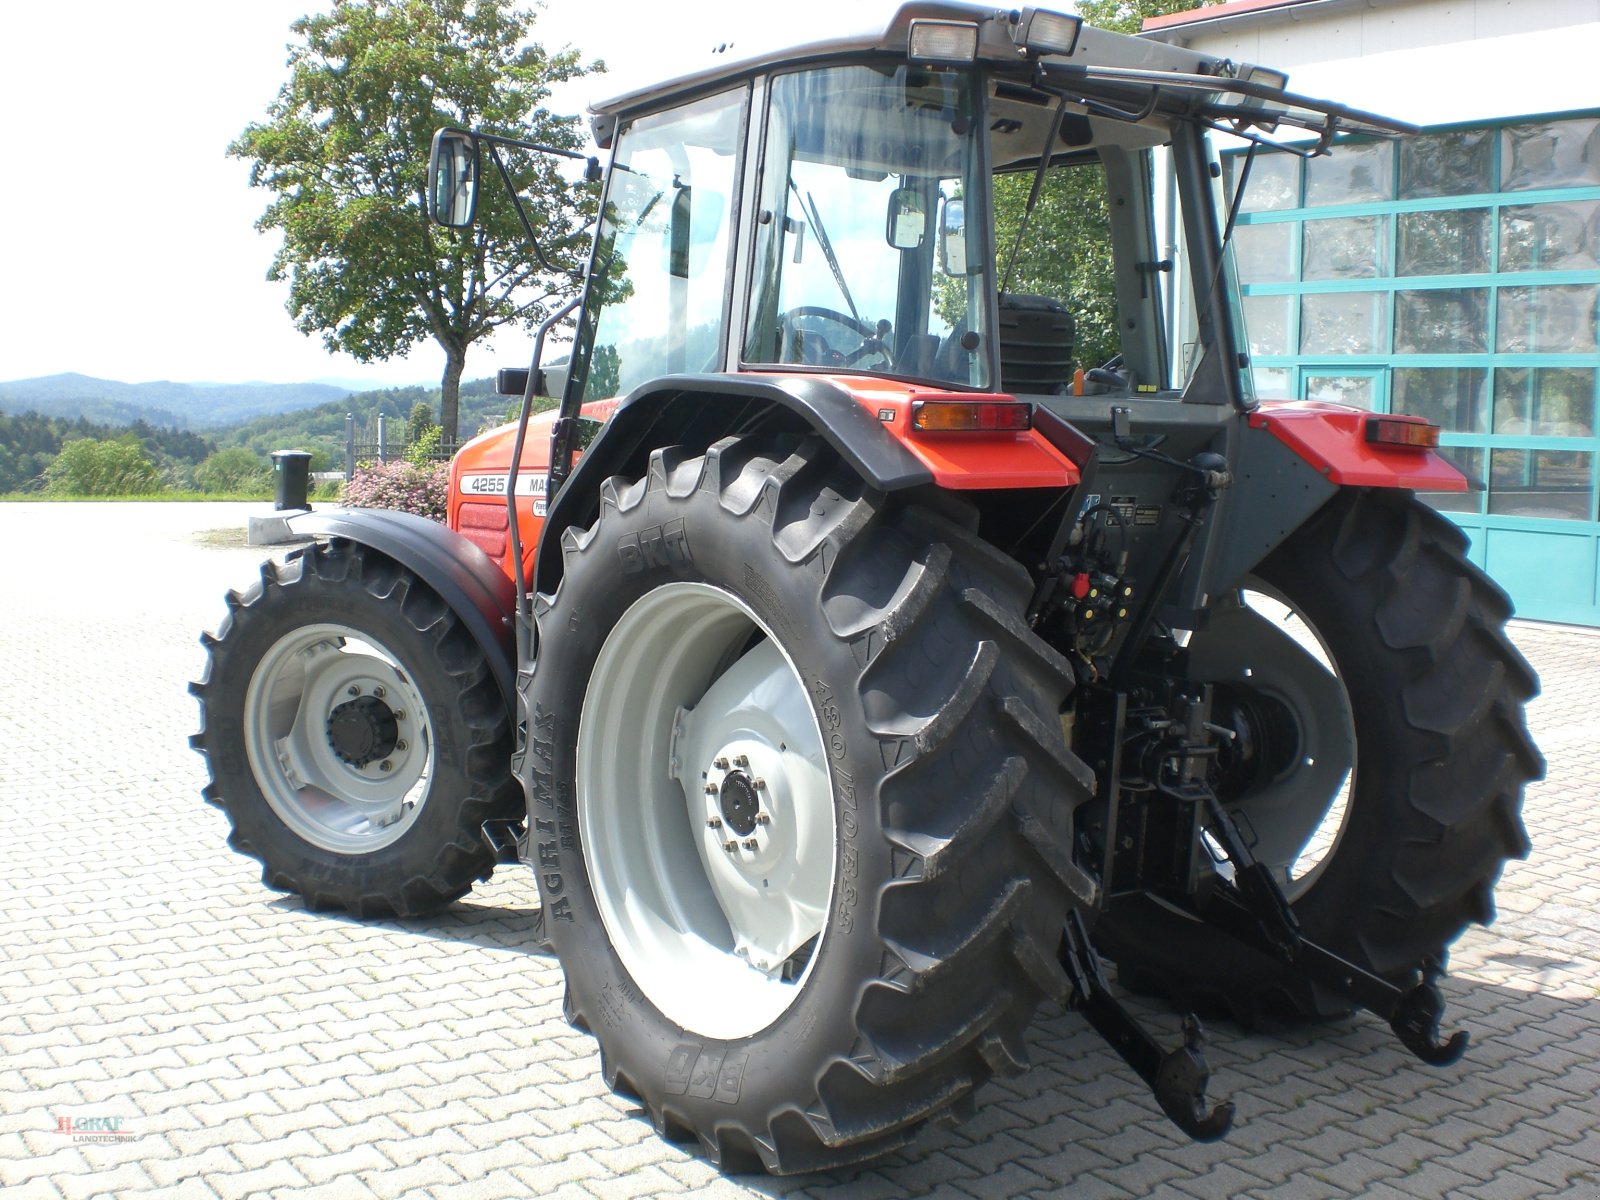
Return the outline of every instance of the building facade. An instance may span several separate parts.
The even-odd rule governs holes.
[[[1466,494],[1427,497],[1470,534],[1473,559],[1511,593],[1520,616],[1600,626],[1600,442],[1596,421],[1600,391],[1600,134],[1600,0],[1234,0],[1146,23],[1146,35],[1289,72],[1289,89],[1419,123],[1423,134],[1395,142],[1350,142],[1324,158],[1259,152],[1252,163],[1234,240],[1259,394],[1343,400],[1375,410],[1421,414],[1441,425],[1446,453],[1482,487]],[[1231,185],[1244,156],[1224,150],[1224,177]]]

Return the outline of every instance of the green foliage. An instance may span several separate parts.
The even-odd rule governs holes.
[[[160,486],[192,487],[192,471],[216,448],[213,442],[188,432],[150,427],[141,421],[122,429],[96,424],[82,418],[70,420],[30,412],[15,416],[0,415],[0,495],[41,489],[46,485],[45,473],[64,445],[73,440],[108,441],[131,438],[158,472]]]
[[[440,389],[415,386],[354,394],[336,402],[301,411],[260,418],[218,436],[219,444],[245,447],[263,455],[288,447],[312,452],[312,471],[343,470],[346,452],[346,414],[355,418],[358,442],[370,440],[375,434],[377,414],[388,413],[390,444],[396,454],[402,452],[404,438],[400,415],[412,412],[418,403],[437,405]],[[469,434],[502,423],[506,400],[495,392],[492,379],[463,382],[460,392],[460,427]]]
[[[45,492],[59,496],[123,496],[147,494],[161,490],[161,471],[146,457],[139,439],[130,433],[114,440],[84,438],[66,442],[45,472]]]
[[[409,464],[420,469],[430,466],[442,440],[442,430],[439,426],[430,425],[407,446],[404,457]]]
[[[413,404],[407,423],[407,440],[409,444],[416,444],[428,431],[438,428],[434,419],[432,407],[426,400],[418,400]]]
[[[273,487],[271,465],[255,452],[241,447],[229,447],[214,452],[194,469],[194,483],[201,492],[211,494],[271,493]]]
[[[504,324],[532,325],[573,289],[583,227],[595,205],[587,190],[563,178],[564,160],[538,155],[509,163],[542,244],[561,272],[547,273],[528,252],[504,188],[484,187],[476,228],[460,233],[431,227],[426,216],[426,169],[432,134],[441,126],[466,126],[575,150],[582,146],[577,119],[540,108],[553,85],[604,67],[583,63],[574,49],[551,53],[526,41],[535,17],[499,0],[345,0],[328,13],[303,17],[290,27],[300,40],[290,47],[290,75],[263,123],[249,125],[228,153],[252,161],[251,182],[277,194],[256,225],[284,236],[268,277],[290,282],[289,309],[298,328],[363,361],[384,360],[432,337],[447,354],[439,417],[448,438],[457,434],[457,390],[468,346]]]
[[[1119,353],[1109,217],[1104,171],[1098,166],[1056,167],[1047,172],[1035,210],[1028,219],[1006,291],[1049,296],[1064,301],[1076,322],[1074,361],[1085,368],[1101,365]],[[996,176],[993,190],[996,242],[1004,269],[1024,215],[1034,176],[1029,172]]]
[[[1222,3],[1222,0],[1077,0],[1076,9],[1088,25],[1117,32],[1139,33],[1143,20]]]

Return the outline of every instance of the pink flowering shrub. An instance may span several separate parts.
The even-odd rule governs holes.
[[[419,466],[407,461],[398,461],[384,464],[370,462],[358,465],[339,497],[346,506],[394,509],[426,517],[444,523],[447,518],[449,463]]]

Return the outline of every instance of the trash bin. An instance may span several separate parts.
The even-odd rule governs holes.
[[[308,510],[308,471],[311,455],[307,452],[288,450],[272,452],[276,510]]]

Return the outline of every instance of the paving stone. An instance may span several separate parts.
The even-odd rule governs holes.
[[[1464,1062],[1439,1072],[1411,1063],[1376,1017],[1272,1036],[1208,1026],[1213,1097],[1238,1103],[1237,1129],[1220,1144],[1195,1147],[1161,1117],[1147,1089],[1077,1014],[1042,1011],[1027,1038],[1033,1069],[985,1088],[966,1127],[928,1130],[912,1147],[864,1170],[788,1179],[720,1177],[689,1147],[669,1146],[599,1080],[595,1041],[563,1022],[560,965],[531,944],[532,878],[509,867],[445,913],[419,921],[362,922],[314,912],[261,886],[259,867],[228,850],[226,818],[199,799],[205,767],[185,744],[198,713],[185,687],[204,663],[196,633],[221,619],[223,590],[253,577],[260,551],[199,544],[195,530],[242,527],[252,505],[0,505],[0,541],[18,561],[50,561],[53,586],[39,589],[25,573],[0,574],[0,748],[0,795],[0,824],[7,836],[7,887],[0,890],[0,959],[6,963],[5,1020],[0,1023],[0,1191],[26,1200],[97,1195],[492,1200],[529,1195],[618,1200],[685,1194],[716,1200],[971,1198],[1330,1200],[1400,1195],[1495,1200],[1600,1196],[1600,828],[1591,813],[1600,767],[1600,634],[1518,622],[1512,632],[1544,679],[1529,721],[1551,764],[1524,807],[1534,853],[1504,871],[1495,927],[1469,930],[1453,949],[1448,1021],[1474,1034]],[[138,1138],[112,1145],[70,1144],[55,1129],[66,1111],[141,1121]],[[139,697],[102,715],[93,748],[81,737],[83,695]],[[1130,1002],[1175,1045],[1176,1019],[1141,999]],[[106,580],[144,581],[106,604]],[[84,835],[94,828],[116,828],[115,848]],[[95,556],[57,555],[59,545],[92,545]]]

